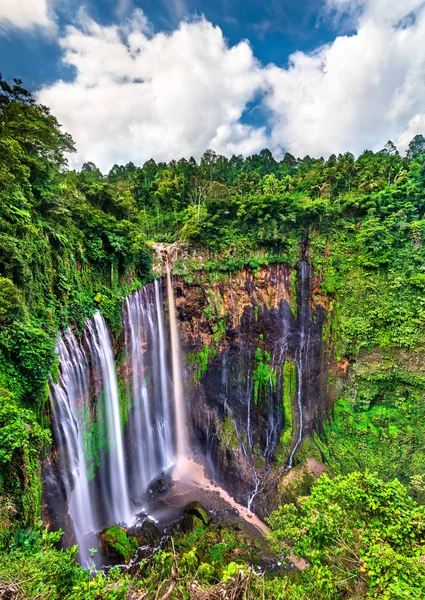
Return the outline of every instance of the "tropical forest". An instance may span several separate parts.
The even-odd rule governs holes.
[[[74,170],[68,165],[77,147],[52,113],[17,79],[0,79],[0,599],[210,600],[219,599],[331,600],[343,598],[422,599],[425,592],[425,136],[417,134],[402,153],[391,140],[378,151],[332,154],[327,158],[286,154],[277,159],[267,148],[251,155],[225,156],[207,148],[201,157],[119,164],[104,173],[91,161]]]

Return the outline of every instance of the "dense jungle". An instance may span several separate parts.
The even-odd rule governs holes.
[[[0,599],[159,599],[258,598],[289,599],[425,598],[425,137],[416,135],[403,157],[390,140],[381,151],[317,158],[286,155],[279,161],[266,148],[255,156],[225,158],[208,149],[200,159],[116,165],[106,175],[90,162],[76,172],[66,165],[75,144],[46,106],[39,105],[18,79],[0,82]],[[127,457],[142,435],[134,424],[137,405],[134,381],[142,381],[153,399],[156,376],[175,392],[177,375],[167,351],[174,344],[171,303],[175,305],[190,453],[206,467],[209,477],[264,525],[262,533],[232,510],[194,496],[162,525],[145,520],[140,530],[128,527],[104,505],[126,500],[117,469],[123,467],[124,478],[137,479],[129,458],[112,467],[107,458],[114,453],[101,431],[107,404],[101,350],[92,347],[102,334],[108,337],[120,418],[115,443]],[[106,521],[84,564],[67,511],[76,486],[68,466],[78,453],[85,459],[86,480],[105,483],[95,508]],[[80,450],[72,452],[57,404],[66,382],[66,353],[77,342],[90,371]],[[161,450],[167,442],[167,429],[148,467],[141,449],[148,490],[158,487],[158,502],[166,503],[163,487],[173,486],[172,477],[156,479]],[[145,357],[142,367],[127,349],[136,340]],[[165,334],[167,341],[150,356],[146,347]],[[152,329],[145,339],[136,339],[135,322],[141,331]],[[129,503],[137,492],[134,481],[128,481]],[[61,331],[71,336],[61,350],[58,340]],[[94,499],[94,482],[86,493]]]

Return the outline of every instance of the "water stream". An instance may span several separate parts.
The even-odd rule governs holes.
[[[108,513],[109,519],[116,523],[130,524],[132,519],[132,512],[130,503],[127,471],[122,430],[122,422],[121,409],[113,351],[110,335],[105,322],[101,314],[97,312],[92,320],[87,321],[86,338],[90,351],[90,356],[97,369],[103,385],[103,398],[105,411],[108,447],[107,456],[108,475],[107,482],[108,496],[103,500],[108,502]]]
[[[308,337],[306,342],[306,322],[308,318],[309,305],[308,304],[308,283],[307,264],[305,259],[302,259],[300,267],[300,278],[299,321],[300,326],[299,333],[299,345],[296,358],[297,376],[297,388],[296,397],[298,413],[298,425],[296,441],[289,456],[288,467],[293,467],[294,457],[303,439],[304,416],[303,409],[303,388],[305,365],[307,357],[308,343]]]
[[[173,284],[168,264],[164,282],[154,281],[126,298],[123,316],[122,355],[115,356],[112,336],[100,312],[87,321],[80,336],[68,329],[61,334],[57,347],[60,365],[58,382],[51,381],[52,426],[57,450],[59,480],[66,492],[68,514],[73,525],[73,535],[80,548],[80,561],[86,565],[94,534],[113,524],[130,526],[144,508],[152,483],[171,473],[176,480],[188,477],[200,487],[217,492],[244,517],[255,523],[257,518],[249,510],[262,485],[260,476],[254,468],[255,486],[248,498],[248,508],[241,507],[223,489],[209,482],[202,467],[190,458],[183,381],[183,370]],[[228,415],[228,395],[235,395],[244,411],[246,423],[241,423],[231,415],[244,454],[251,463],[255,443],[251,410],[253,406],[253,381],[250,373],[244,381],[239,372],[236,388],[233,383],[234,377],[226,353],[223,358],[221,379],[224,393],[223,408]],[[307,285],[306,266],[304,261],[301,265],[300,316],[300,345],[297,359],[298,373],[297,400],[299,414],[297,439],[289,459],[290,466],[303,437],[302,387],[306,338],[305,332]],[[267,428],[264,451],[267,458],[271,457],[278,440],[279,423],[275,414],[273,383],[269,381]],[[240,425],[245,427],[246,439],[238,431]],[[212,441],[219,435],[217,430],[211,433]],[[166,286],[167,312],[164,295]]]
[[[174,403],[175,415],[176,449],[177,459],[177,464],[187,456],[188,450],[185,413],[182,374],[182,365],[179,340],[175,310],[175,303],[169,265],[167,264],[167,284],[168,304],[170,319],[171,343]]]
[[[53,423],[55,429],[60,461],[65,470],[63,481],[69,499],[69,514],[74,524],[76,540],[80,548],[80,558],[83,563],[88,556],[89,550],[87,539],[87,534],[96,530],[97,526],[92,507],[83,447],[82,423],[80,407],[87,403],[88,399],[87,372],[88,366],[85,354],[69,328],[63,334],[58,343],[57,347],[61,368],[57,383],[50,381],[51,395],[55,407]]]

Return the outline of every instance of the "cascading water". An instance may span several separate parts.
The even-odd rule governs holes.
[[[132,294],[127,298],[124,319],[125,341],[124,345],[127,358],[130,362],[131,375],[130,380],[130,410],[126,436],[130,467],[130,486],[133,502],[137,503],[151,482],[162,472],[170,468],[175,461],[174,427],[171,401],[172,395],[172,379],[165,349],[165,330],[163,318],[163,300],[159,284],[155,282]]]
[[[171,277],[168,272],[167,281],[170,328],[168,332],[164,319],[164,303],[161,284],[157,281],[130,295],[126,300],[123,318],[124,332],[124,366],[127,370],[127,398],[120,392],[110,333],[100,312],[86,322],[81,343],[69,329],[63,333],[58,343],[60,374],[58,383],[51,382],[52,420],[59,457],[59,468],[68,501],[68,512],[73,522],[75,539],[79,545],[82,563],[88,558],[87,534],[114,524],[130,525],[144,504],[147,491],[152,481],[187,457],[188,453],[180,351]],[[170,340],[171,352],[166,351]]]
[[[140,293],[137,292],[126,299],[124,316],[125,346],[130,359],[132,377],[129,383],[130,389],[128,394],[130,399],[128,410],[133,410],[133,417],[128,424],[128,435],[129,439],[128,446],[129,453],[132,458],[130,479],[134,496],[138,497],[145,491],[146,487],[154,476],[156,459],[154,452],[153,438],[154,428],[145,375],[145,365],[143,348],[146,344],[147,331],[141,325],[146,322],[145,307]]]
[[[308,303],[308,293],[307,264],[305,258],[300,263],[300,291],[299,314],[299,322],[300,326],[299,333],[299,346],[296,355],[297,377],[297,392],[296,397],[298,413],[298,425],[297,438],[294,446],[290,454],[288,462],[289,467],[293,466],[294,457],[302,441],[303,435],[304,420],[303,407],[303,386],[308,346],[308,337],[306,342],[306,324],[308,317],[309,308]]]
[[[97,312],[92,320],[86,322],[87,332],[86,337],[93,363],[98,366],[103,384],[103,388],[108,446],[107,458],[108,470],[108,499],[108,516],[115,523],[124,523],[128,525],[131,523],[133,516],[130,503],[128,481],[124,448],[120,401],[111,340],[106,324],[101,314]]]
[[[165,349],[165,332],[163,314],[163,301],[158,280],[154,282],[155,298],[155,302],[158,336],[156,336],[153,317],[149,317],[149,325],[154,346],[153,351],[154,357],[159,356],[159,372],[161,396],[162,418],[161,419],[164,443],[162,446],[163,462],[167,464],[174,462],[175,452],[172,437],[172,433],[173,429],[171,416],[169,384],[172,379],[168,372],[168,368],[167,357]]]
[[[85,564],[89,557],[89,545],[87,541],[87,535],[97,529],[96,521],[93,513],[88,482],[83,446],[82,424],[83,418],[82,410],[88,401],[88,395],[87,376],[88,366],[85,354],[69,328],[58,341],[57,350],[61,366],[57,384],[52,379],[50,383],[53,408],[53,423],[56,443],[59,453],[63,480],[69,499],[69,514],[73,522],[76,540],[80,550],[80,561]]]
[[[174,297],[169,266],[167,262],[167,284],[168,300],[170,320],[171,342],[173,380],[173,387],[175,414],[176,445],[177,461],[178,464],[187,457],[187,438],[182,377],[182,365],[180,353],[180,345],[178,335],[177,322],[175,312]]]

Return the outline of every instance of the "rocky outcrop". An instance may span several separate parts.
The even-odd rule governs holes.
[[[328,299],[321,291],[319,278],[314,277],[306,256],[303,267],[292,270],[286,264],[274,264],[254,270],[247,269],[235,274],[212,276],[202,271],[188,280],[177,276],[173,278],[174,295],[185,364],[185,383],[191,446],[206,463],[209,473],[242,504],[249,505],[262,515],[271,509],[278,496],[278,480],[287,470],[289,456],[297,441],[302,425],[301,440],[294,458],[295,464],[306,452],[311,453],[314,432],[320,430],[329,413],[334,396],[328,384],[329,372],[336,373],[347,368],[345,364],[333,364],[333,354],[322,339],[322,330],[329,307]],[[157,247],[158,260],[171,261],[181,259],[184,248]],[[131,366],[125,356],[118,369],[123,382],[131,380]],[[166,298],[166,282],[164,277],[160,281],[161,297]],[[308,451],[303,443],[304,438],[310,440]],[[300,416],[299,401],[303,410]]]
[[[319,279],[314,277],[306,252],[298,270],[283,264],[274,264],[254,270],[248,268],[236,274],[212,276],[200,270],[188,279],[173,277],[174,296],[182,348],[185,359],[184,376],[187,419],[191,447],[200,462],[205,463],[210,475],[239,503],[264,516],[293,493],[281,479],[287,473],[292,486],[293,472],[289,470],[288,461],[295,466],[306,457],[320,458],[320,453],[314,446],[314,436],[328,417],[333,398],[328,380],[329,372],[337,377],[345,376],[349,365],[343,362],[334,364],[332,351],[323,340],[323,326],[331,309],[327,297],[322,294]],[[158,408],[165,398],[173,397],[167,320],[166,281],[163,277],[135,294],[144,294],[144,319],[130,324],[125,313],[123,333],[114,342],[126,456],[135,456],[140,449],[134,441],[146,438],[126,423],[127,414],[133,409],[132,384],[144,382],[150,411],[173,437],[172,420],[161,420]],[[44,466],[45,520],[68,531],[73,530],[67,520],[65,488],[58,485],[57,462],[53,451]],[[91,372],[88,408],[88,428],[98,409],[101,386],[96,365],[88,362]],[[139,331],[149,330],[149,344],[155,349],[161,334],[161,369],[158,364],[158,352],[148,352],[147,332],[140,339],[138,360],[133,360],[128,351],[128,333],[135,328]],[[165,502],[165,513],[169,508],[161,493],[170,491],[166,476],[150,482],[145,502]],[[158,263],[181,259],[182,249],[158,248]],[[96,472],[99,481],[108,481],[107,461],[98,460],[90,464]],[[107,456],[108,447],[98,442],[93,460]],[[97,508],[99,522],[107,524],[106,502]],[[130,472],[134,495],[140,497],[136,484],[141,471]],[[308,486],[311,478],[304,470],[300,481],[296,479],[296,486]],[[48,507],[60,507],[49,515]],[[159,393],[158,380],[166,394]],[[93,479],[90,484],[92,493],[96,483]],[[159,333],[159,321],[164,324]]]
[[[328,390],[329,354],[322,339],[322,328],[328,309],[326,298],[320,295],[320,283],[313,275],[307,261],[303,276],[305,280],[301,286],[301,268],[294,272],[285,264],[276,264],[253,271],[248,269],[235,275],[213,279],[203,272],[190,284],[178,278],[173,281],[182,342],[186,359],[186,392],[192,430],[192,445],[204,455],[211,473],[240,503],[249,504],[260,513],[270,507],[270,497],[276,492],[278,479],[286,470],[289,454],[295,443],[302,419],[302,438],[312,438],[329,414],[333,396]],[[302,418],[296,401],[298,372],[302,360],[301,394]],[[301,350],[301,330],[305,340]]]

